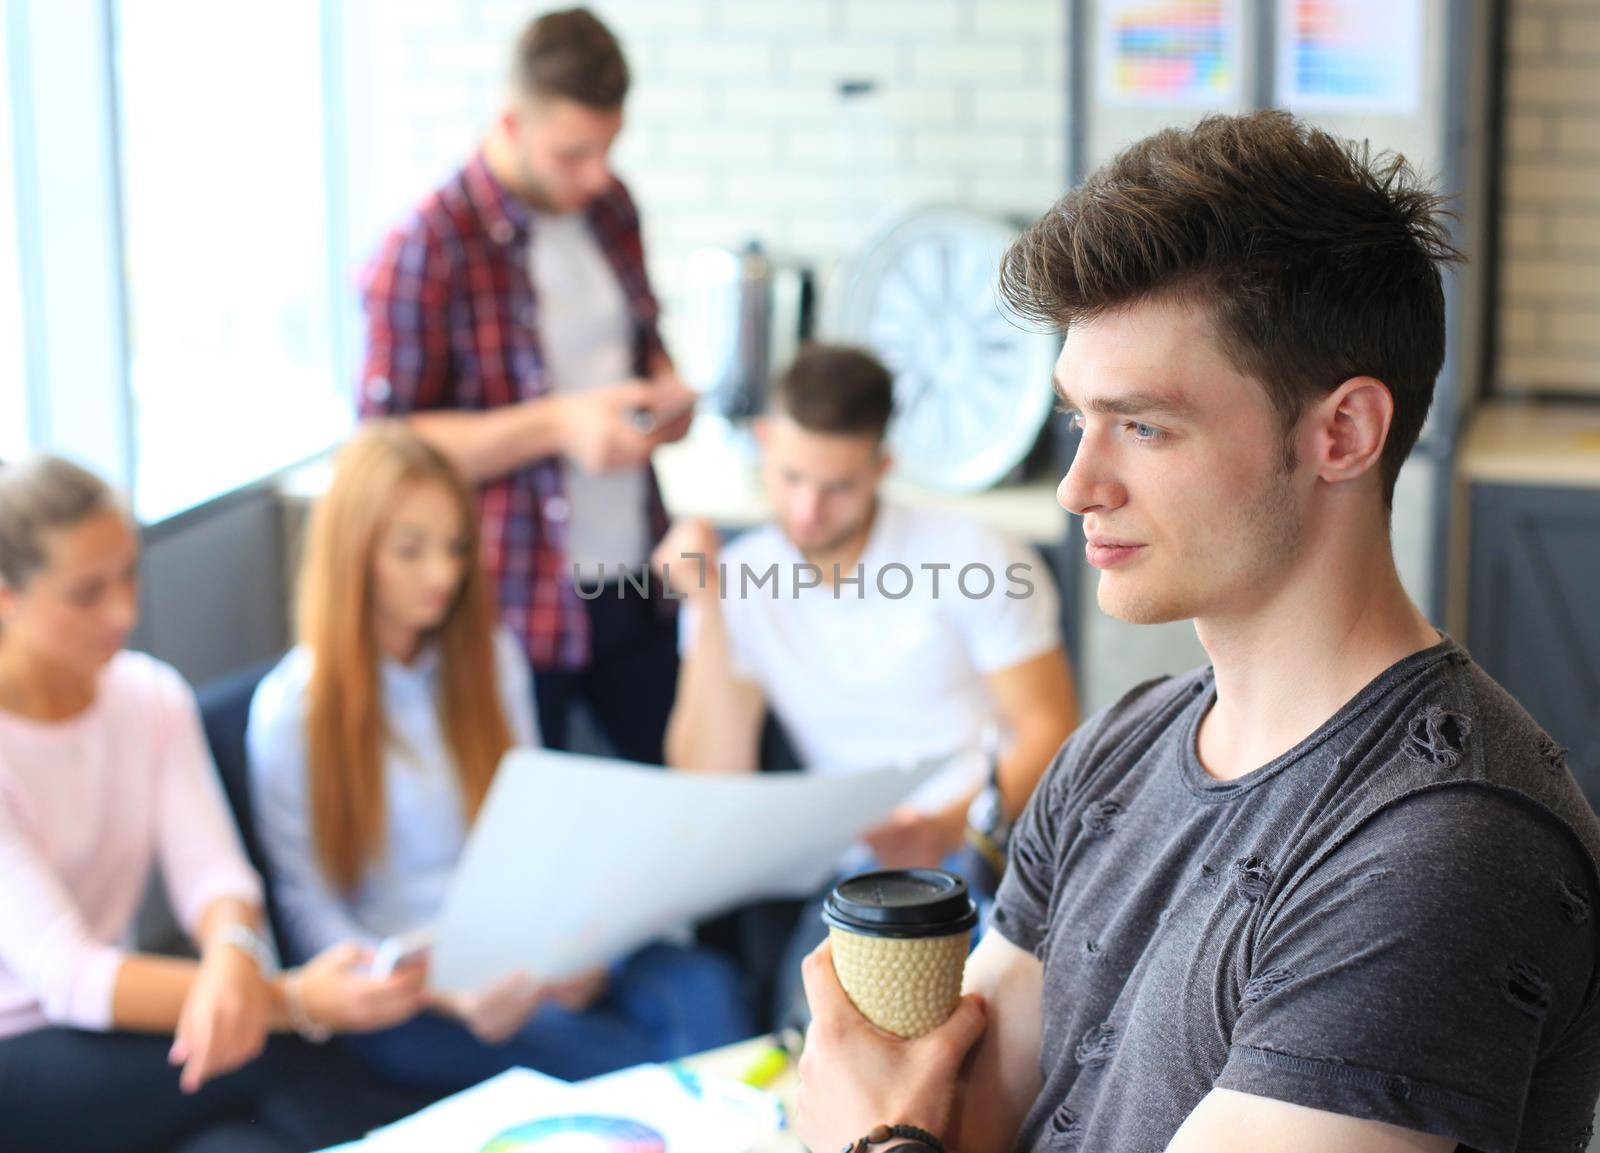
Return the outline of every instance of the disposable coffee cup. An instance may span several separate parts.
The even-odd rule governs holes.
[[[978,913],[964,880],[955,874],[935,869],[877,870],[840,881],[824,902],[823,918],[828,926],[835,968],[845,992],[860,1012],[879,1027],[904,1038],[916,1038],[942,1024],[953,1013],[960,999],[964,965]]]

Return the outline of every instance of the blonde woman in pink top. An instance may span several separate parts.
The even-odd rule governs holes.
[[[288,1122],[274,1130],[270,1100],[277,1087],[259,1060],[273,1031],[297,1030],[315,1040],[332,1031],[381,1029],[413,1016],[420,1003],[422,975],[414,969],[380,981],[367,976],[360,948],[337,944],[298,970],[280,974],[263,939],[262,894],[224,802],[190,689],[170,666],[122,647],[137,615],[138,534],[114,494],[94,476],[60,459],[41,456],[0,468],[0,1144],[10,1153],[104,1148],[125,1151],[209,1148],[287,1150],[306,1147],[311,1139]],[[127,941],[152,868],[159,868],[175,912],[200,952],[198,961],[135,953]],[[206,1131],[231,1134],[206,1145]]]

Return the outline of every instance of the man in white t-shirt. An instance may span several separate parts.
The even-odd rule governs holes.
[[[679,521],[655,551],[655,562],[687,605],[680,617],[680,675],[666,740],[667,763],[677,769],[711,772],[755,772],[764,717],[772,710],[808,771],[847,773],[944,757],[950,763],[885,824],[867,833],[867,848],[883,867],[938,866],[961,848],[970,804],[994,775],[1004,816],[1018,816],[1049,761],[1076,723],[1075,694],[1059,635],[1058,600],[1052,577],[1037,553],[978,523],[952,513],[897,504],[879,497],[878,485],[890,463],[883,441],[891,409],[891,376],[873,356],[851,349],[813,345],[776,382],[772,412],[757,425],[764,486],[775,520],[720,549],[715,532],[705,521]]]

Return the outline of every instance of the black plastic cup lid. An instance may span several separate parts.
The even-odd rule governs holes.
[[[865,936],[912,938],[947,936],[974,928],[979,914],[963,878],[940,869],[877,870],[852,877],[837,884],[824,902],[823,919],[830,926]]]

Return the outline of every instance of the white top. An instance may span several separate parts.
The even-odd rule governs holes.
[[[1052,576],[1036,552],[965,516],[881,500],[858,567],[862,583],[831,587],[827,573],[819,587],[799,588],[814,578],[799,569],[805,559],[776,526],[768,525],[739,536],[723,550],[722,600],[735,676],[758,687],[783,725],[805,767],[818,772],[854,772],[956,754],[956,762],[917,793],[912,803],[928,811],[948,803],[986,778],[985,730],[1002,722],[984,678],[1060,645],[1058,600]],[[692,648],[697,615],[687,601],[681,621],[680,648]],[[778,577],[757,588],[757,581],[775,563]]]
[[[299,645],[260,684],[252,702],[246,740],[256,827],[273,877],[275,898],[286,939],[280,943],[288,959],[299,962],[340,941],[355,940],[369,945],[431,923],[439,913],[453,869],[466,841],[467,824],[438,705],[438,653],[426,648],[410,666],[384,659],[380,672],[386,726],[390,734],[383,765],[386,793],[386,848],[349,896],[339,893],[324,877],[316,859],[308,798],[305,726],[312,653]],[[538,744],[531,680],[524,654],[508,632],[496,633],[497,689],[515,745]]]
[[[533,213],[529,255],[530,275],[536,296],[538,333],[546,369],[556,393],[577,393],[620,383],[634,376],[634,327],[624,292],[584,215]],[[620,566],[636,569],[644,565],[648,550],[645,470],[629,469],[593,475],[569,466],[565,480],[570,513],[567,525],[567,557],[585,579],[597,579],[603,562],[607,578],[616,578]]]
[[[54,1025],[91,1030],[110,1028],[114,985],[154,863],[158,862],[175,914],[192,936],[209,904],[226,897],[261,903],[261,885],[246,859],[203,734],[193,692],[173,668],[144,654],[123,651],[101,671],[93,704],[77,716],[54,722],[34,721],[0,710],[0,1038]]]

